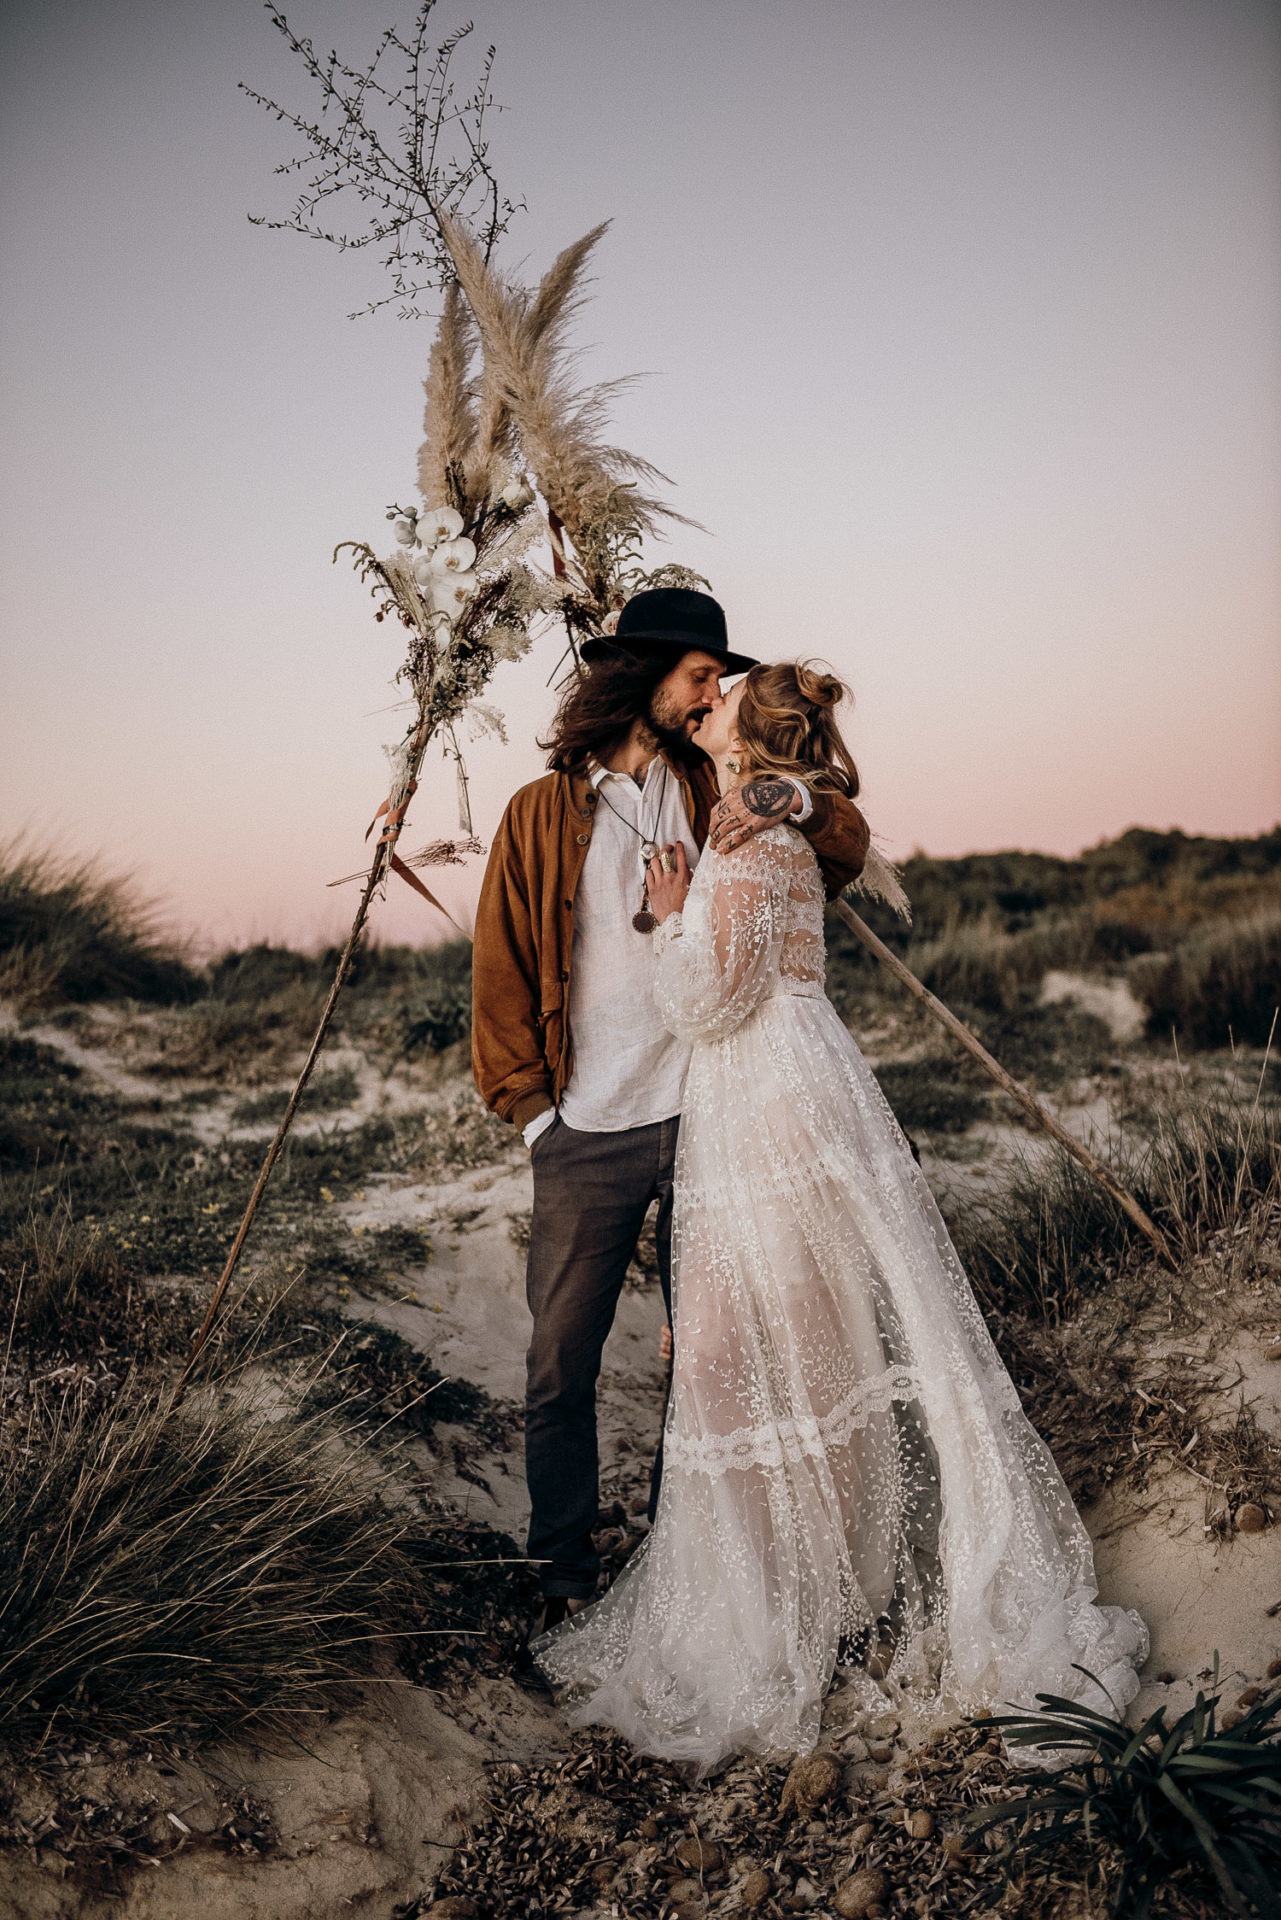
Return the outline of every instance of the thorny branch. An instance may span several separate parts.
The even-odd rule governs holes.
[[[334,50],[322,57],[311,40],[297,33],[274,0],[265,0],[267,14],[320,93],[319,117],[311,119],[241,82],[241,91],[301,137],[305,151],[275,168],[278,176],[307,175],[287,217],[250,216],[254,224],[328,242],[341,249],[385,248],[381,262],[391,276],[391,292],[368,303],[353,318],[398,302],[400,318],[421,318],[420,298],[447,286],[455,272],[439,225],[442,214],[463,221],[474,234],[487,262],[522,203],[503,197],[489,160],[486,115],[497,110],[490,84],[496,48],[486,48],[475,83],[462,89],[452,73],[455,54],[474,32],[473,22],[460,25],[433,48],[427,34],[437,0],[420,0],[412,29],[386,28],[365,67],[347,66]],[[352,226],[342,223],[351,208]]]

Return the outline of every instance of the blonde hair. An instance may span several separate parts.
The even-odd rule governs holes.
[[[838,727],[834,709],[850,694],[844,683],[817,663],[800,661],[757,665],[747,674],[735,721],[746,765],[754,775],[789,776],[816,790],[836,790],[852,798],[859,794],[858,770]]]

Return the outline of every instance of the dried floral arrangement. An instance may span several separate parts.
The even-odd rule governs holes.
[[[563,249],[536,287],[526,287],[500,272],[493,254],[516,209],[498,193],[484,136],[493,48],[487,50],[478,82],[460,94],[451,76],[454,57],[472,29],[461,28],[432,49],[427,33],[436,0],[422,0],[410,33],[388,29],[363,70],[318,55],[274,4],[266,10],[322,95],[321,115],[311,120],[248,88],[250,96],[303,137],[313,170],[288,219],[259,222],[351,247],[379,244],[403,316],[419,318],[418,298],[433,289],[443,296],[425,379],[424,435],[418,458],[418,503],[388,507],[394,549],[380,556],[368,542],[341,542],[375,599],[375,619],[400,621],[408,640],[397,678],[408,690],[411,718],[403,738],[388,750],[391,786],[367,833],[377,836],[365,885],[309,1051],[260,1173],[188,1363],[188,1378],[212,1329],[257,1209],[329,1029],[374,901],[395,872],[445,914],[420,872],[480,850],[474,834],[459,726],[502,731],[502,717],[481,700],[498,663],[522,658],[539,631],[563,630],[561,657],[577,662],[580,637],[608,632],[628,597],[645,585],[707,585],[687,567],[644,568],[643,542],[679,516],[653,489],[668,482],[652,464],[610,442],[609,405],[627,381],[580,384],[569,332],[584,299],[587,268],[608,222]],[[397,849],[427,751],[434,742],[456,763],[461,840],[436,839],[406,858]],[[316,223],[346,193],[362,208],[367,226],[353,235]],[[399,55],[401,77],[389,80],[385,62]]]

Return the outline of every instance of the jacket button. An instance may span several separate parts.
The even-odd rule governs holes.
[[[568,970],[561,970],[560,979],[563,983],[569,981],[569,974]]]
[[[573,899],[566,899],[564,903],[566,911],[573,911]]]
[[[592,791],[585,796],[585,802],[588,808],[595,808],[598,803],[599,796],[596,792]]]
[[[590,834],[586,832],[580,832],[576,837],[578,844],[584,846],[588,844],[590,840]]]

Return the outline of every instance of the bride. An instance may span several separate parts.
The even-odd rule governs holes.
[[[808,1750],[818,1742],[822,1703],[840,1663],[855,1704],[912,1718],[1033,1705],[1036,1692],[1056,1692],[1118,1714],[1135,1695],[1149,1640],[1138,1614],[1097,1604],[1090,1542],[1048,1450],[1028,1422],[987,1330],[929,1189],[867,1064],[824,992],[823,890],[813,854],[799,832],[778,824],[727,855],[705,851],[692,880],[680,847],[655,858],[648,883],[658,945],[656,994],[664,1023],[693,1042],[678,1145],[674,1240],[674,1367],[659,1504],[650,1536],[602,1598],[535,1642],[532,1651],[577,1724],[607,1724],[647,1753],[708,1767],[738,1750]],[[805,665],[758,665],[710,710],[694,738],[715,762],[721,789],[784,775],[856,794],[858,775],[835,722],[842,683]]]

